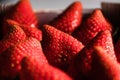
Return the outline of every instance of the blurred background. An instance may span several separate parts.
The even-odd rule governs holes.
[[[33,8],[35,10],[41,10],[48,9],[52,10],[63,9],[73,2],[74,1],[76,0],[30,0]],[[100,8],[101,7],[100,4],[102,2],[109,2],[120,3],[120,0],[79,0],[77,1],[81,1],[83,5],[84,10],[85,9],[92,8]],[[12,4],[17,2],[19,0],[0,0],[0,4]]]

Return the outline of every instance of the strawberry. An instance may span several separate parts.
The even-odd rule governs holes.
[[[42,39],[42,33],[40,29],[31,27],[27,25],[20,24],[13,20],[9,20],[9,22],[13,23],[11,24],[19,25],[24,31],[28,37],[33,37],[39,40],[40,42]],[[6,31],[7,31],[7,30],[6,29]]]
[[[106,53],[106,52],[103,48],[99,46],[95,46],[94,50],[95,48],[95,52],[93,56],[94,58],[94,62],[93,63],[94,67],[93,71],[94,70],[91,77],[91,80],[120,80],[120,75],[119,77],[120,69],[120,65],[114,57],[110,55],[108,55],[112,53],[107,54],[109,53]],[[97,71],[96,69],[97,67]]]
[[[20,80],[72,80],[69,76],[62,71],[48,64],[43,65],[43,64],[40,63],[37,59],[29,57],[30,58],[26,57],[28,58],[24,58],[22,61],[22,68],[20,74]]]
[[[50,64],[60,68],[64,70],[66,70],[66,69],[70,62],[76,55],[84,46],[83,44],[76,39],[71,36],[68,34],[61,31],[57,29],[52,26],[48,25],[44,25],[41,30],[42,30],[43,34],[43,41],[41,42],[43,47],[43,50]]]
[[[118,41],[115,45],[115,53],[119,63],[120,61],[120,37]]]
[[[27,26],[28,25],[21,25],[21,27],[24,31],[28,37],[33,37],[40,41],[42,41],[42,31],[40,29]]]
[[[48,63],[45,56],[44,56],[41,46],[40,42],[36,39],[32,37],[30,37],[26,39],[25,40],[20,42],[15,45],[12,46],[2,53],[0,55],[0,79],[1,77],[6,78],[15,78],[16,76],[19,72],[21,68],[21,60],[25,57],[34,57],[39,60],[39,63],[44,64],[42,65],[47,64],[48,64]]]
[[[7,27],[7,32],[5,36],[4,36],[0,42],[0,53],[1,53],[6,50],[6,49],[12,45],[14,45],[19,42],[25,39],[26,38],[26,34],[24,32],[20,27],[20,26],[12,24],[9,20],[6,21]]]
[[[30,2],[30,0],[19,0],[21,1],[17,2],[18,3],[14,5],[9,11],[11,11],[5,16],[6,20],[7,18],[12,19],[16,21],[21,24],[25,24],[31,26],[31,27],[35,27],[37,24],[37,19],[35,14],[32,9]]]
[[[111,30],[112,27],[110,23],[106,20],[101,11],[102,10],[97,9],[95,10],[94,10],[90,17],[86,19],[86,20],[83,24],[83,25],[78,28],[78,29],[74,31],[72,35],[80,41],[85,45],[89,43],[97,34],[99,32],[103,30]]]
[[[63,11],[63,12],[50,22],[50,26],[51,25],[60,30],[69,34],[70,34],[81,24],[82,16],[82,4],[78,1],[77,1],[73,3],[69,6],[68,7],[67,9]]]
[[[89,74],[89,73],[92,69],[92,65],[91,67],[93,60],[93,56],[92,56],[94,52],[93,46],[98,46],[102,47],[105,51],[107,53],[110,55],[115,57],[115,59],[116,59],[114,50],[112,38],[111,34],[109,30],[107,30],[99,32],[95,38],[81,50],[75,58],[74,61],[73,60],[70,66],[69,65],[68,73],[72,76],[76,78],[78,78],[79,75],[80,78],[84,78],[88,76],[86,75]],[[73,76],[73,72],[75,72],[74,74]]]

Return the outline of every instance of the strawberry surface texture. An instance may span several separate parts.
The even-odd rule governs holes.
[[[51,12],[44,13],[44,10],[40,10],[39,12],[34,11],[31,4],[30,0],[20,0],[14,4],[2,8],[0,5],[0,80],[120,80],[120,25],[116,24],[115,26],[115,21],[111,20],[112,16],[108,18],[109,15],[105,14],[104,10],[95,8],[88,13],[84,13],[83,4],[79,1],[75,1],[70,4],[60,12],[56,16],[51,14]],[[53,17],[52,19],[46,19]],[[42,23],[42,21],[45,22],[46,23]],[[56,5],[57,8],[57,2]],[[120,19],[115,19],[118,20]]]

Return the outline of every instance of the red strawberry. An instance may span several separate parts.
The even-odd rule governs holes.
[[[40,63],[37,59],[33,58],[29,57],[31,58],[26,57],[28,58],[24,58],[22,62],[22,67],[20,75],[20,80],[72,80],[69,76],[60,70],[56,68],[51,66],[52,65],[46,64],[44,65]]]
[[[42,31],[40,29],[27,26],[28,25],[21,25],[21,27],[24,31],[28,37],[33,37],[40,41],[42,41]]]
[[[82,4],[78,1],[77,1],[73,3],[65,10],[64,11],[63,13],[62,13],[57,17],[50,22],[50,26],[51,25],[58,29],[62,31],[70,34],[81,24],[82,16]]]
[[[28,37],[33,37],[39,40],[40,42],[42,39],[42,33],[40,29],[31,27],[27,25],[20,24],[13,20],[10,20],[8,21],[15,25],[19,25],[24,31]]]
[[[33,11],[29,0],[19,0],[21,1],[17,2],[17,4],[16,4],[11,8],[8,10],[4,18],[3,22],[3,25],[2,29],[3,27],[3,32],[6,31],[4,28],[6,25],[4,23],[6,20],[7,19],[11,19],[17,21],[18,23],[27,25],[31,27],[36,27],[38,22],[38,21],[34,12]]]
[[[115,53],[119,63],[120,61],[120,37],[118,41],[115,45]]]
[[[78,54],[75,58],[75,59],[71,64],[68,70],[68,73],[72,76],[77,78],[79,76],[83,77],[83,78],[87,76],[88,73],[92,70],[92,66],[91,66],[93,61],[91,60],[93,60],[93,56],[92,56],[94,52],[93,46],[99,46],[103,48],[104,50],[105,48],[105,52],[114,57],[115,57],[115,59],[116,59],[114,51],[114,49],[112,39],[111,34],[109,30],[105,30],[105,31],[98,32],[100,33],[98,34],[97,35],[89,44],[85,46],[83,50],[79,53]],[[74,74],[73,76],[73,72],[75,72]]]
[[[12,24],[9,20],[6,21],[7,27],[7,33],[6,34],[0,42],[0,53],[1,53],[6,50],[9,46],[14,45],[19,42],[25,39],[26,38],[26,34],[24,32],[20,27],[20,26]]]
[[[43,50],[50,64],[51,64],[65,70],[71,61],[82,48],[84,47],[81,42],[77,41],[78,40],[74,38],[68,34],[61,31],[57,29],[52,26],[46,25],[45,24],[42,28],[43,36],[42,47],[43,45]]]
[[[75,31],[74,31],[72,35],[80,41],[83,42],[84,45],[88,44],[97,34],[99,32],[102,30],[107,30],[105,29],[111,30],[112,26],[111,26],[109,22],[108,24],[108,20],[107,22],[103,15],[101,11],[102,10],[97,9],[95,10],[94,10],[90,17],[84,22],[82,26],[80,26],[80,28]]]
[[[16,77],[16,76],[19,72],[21,68],[21,61],[23,58],[24,57],[34,57],[39,60],[39,63],[43,64],[43,65],[48,63],[45,56],[44,55],[42,51],[42,49],[39,41],[36,39],[32,37],[29,37],[31,38],[27,38],[26,40],[20,42],[13,46],[12,46],[3,53],[1,53],[0,58],[0,79],[1,77],[6,78],[12,78]]]
[[[93,56],[95,57],[93,65],[94,65],[94,70],[93,68],[94,72],[92,73],[91,80],[120,80],[120,65],[114,57],[110,55],[108,55],[112,53],[107,54],[109,53],[106,53],[106,52],[103,48],[99,46],[95,46],[95,52]],[[96,69],[97,67],[97,71]]]

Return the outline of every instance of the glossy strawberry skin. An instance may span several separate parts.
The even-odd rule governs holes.
[[[98,33],[103,30],[108,30],[112,31],[112,27],[110,23],[106,20],[101,11],[102,10],[97,9],[95,10],[94,10],[92,14],[91,13],[90,18],[89,16],[78,29],[74,31],[72,35],[80,41],[85,45],[89,43],[97,34]]]
[[[28,26],[35,27],[37,24],[37,19],[35,14],[32,9],[30,2],[30,0],[22,0],[18,1],[12,8],[10,8],[5,17],[5,21],[7,19],[11,19],[16,21],[21,24],[30,25]]]
[[[95,53],[94,52],[93,46],[99,46],[103,48],[104,50],[105,48],[106,53],[107,53],[112,56],[116,58],[115,55],[113,44],[112,38],[111,36],[111,32],[108,30],[104,30],[106,31],[102,31],[97,34],[97,35],[89,44],[84,47],[85,48],[81,50],[79,54],[78,52],[78,54],[75,58],[75,59],[71,64],[68,70],[68,72],[71,76],[76,77],[76,76],[80,76],[80,78],[82,77],[86,78],[84,77],[88,77],[87,76],[92,69],[93,56],[91,56]],[[75,75],[72,75],[73,73],[71,72],[77,72],[75,73],[73,74]],[[80,75],[81,73],[81,77]]]
[[[20,75],[20,79],[23,80],[72,80],[69,76],[60,70],[48,64],[42,65],[44,64],[38,63],[40,62],[36,59],[34,58],[30,58],[26,57],[28,58],[24,58],[22,62],[22,67]]]
[[[66,69],[68,66],[70,62],[76,55],[84,46],[85,45],[81,45],[83,44],[71,36],[53,27],[48,25],[44,25],[42,28],[43,35],[43,39],[42,44],[43,50],[50,64],[60,68],[64,70],[66,70]]]
[[[51,25],[60,30],[69,34],[70,34],[81,24],[82,16],[82,4],[78,1],[77,1],[73,3],[65,10],[63,12],[50,22],[50,26]]]
[[[29,57],[34,57],[39,60],[40,63],[44,65],[44,64],[48,64],[47,60],[42,51],[42,49],[39,41],[36,39],[32,37],[29,37],[31,38],[27,38],[26,40],[20,42],[13,46],[12,46],[4,52],[2,54],[1,52],[0,59],[0,77],[9,78],[15,78],[18,74],[21,68],[21,61],[24,57],[28,56]],[[2,63],[3,62],[5,63]],[[12,74],[9,74],[10,73]]]
[[[20,29],[22,28],[18,25],[15,25],[8,20],[6,21],[7,29],[6,27],[7,32],[5,36],[4,36],[0,42],[0,53],[1,53],[11,46],[14,45],[19,42],[25,39],[26,38],[26,34],[24,33],[23,29]]]

